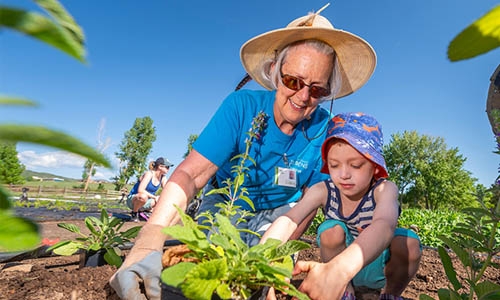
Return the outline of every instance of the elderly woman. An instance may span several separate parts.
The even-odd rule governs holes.
[[[326,125],[332,113],[318,106],[322,101],[339,98],[351,94],[367,82],[375,68],[376,56],[371,46],[361,38],[345,31],[334,29],[330,22],[317,12],[294,20],[285,28],[270,31],[248,40],[241,48],[242,64],[250,77],[269,91],[238,90],[228,96],[193,145],[193,150],[172,174],[160,196],[160,200],[150,219],[141,231],[132,250],[123,265],[109,281],[121,298],[134,299],[141,293],[137,281],[139,276],[143,279],[149,299],[160,297],[159,277],[161,270],[161,252],[166,236],[160,232],[163,227],[176,224],[180,219],[174,205],[185,209],[187,204],[209,181],[215,175],[215,185],[220,185],[224,179],[234,177],[231,168],[237,163],[230,158],[245,151],[245,138],[255,116],[262,112],[267,116],[266,125],[258,142],[252,145],[249,155],[256,163],[249,166],[246,179],[244,184],[255,207],[254,216],[247,224],[249,230],[262,233],[276,218],[285,213],[299,200],[305,189],[325,178],[320,172],[322,163],[320,149],[326,133]],[[223,199],[221,195],[203,198],[201,210],[214,209],[214,203]],[[258,243],[258,239],[248,236],[247,243],[253,245]],[[285,175],[275,177],[276,172]]]

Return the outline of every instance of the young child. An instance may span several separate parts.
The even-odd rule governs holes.
[[[398,200],[398,187],[392,182],[387,180],[388,175],[384,158],[382,154],[383,138],[380,124],[372,117],[362,113],[347,113],[336,115],[330,122],[326,138],[322,146],[323,166],[321,172],[329,174],[330,178],[311,187],[304,195],[301,201],[286,214],[278,218],[262,237],[261,242],[269,238],[273,238],[286,241],[308,214],[322,207],[326,220],[318,227],[317,242],[319,246],[322,263],[300,261],[295,265],[294,275],[303,272],[308,272],[299,289],[309,295],[311,299],[354,299],[354,286],[361,286],[382,289],[380,299],[402,299],[400,295],[417,271],[421,255],[420,239],[413,231],[402,228],[396,228],[400,211]]]

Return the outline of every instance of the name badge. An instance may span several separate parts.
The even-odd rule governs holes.
[[[278,167],[275,168],[275,173],[274,184],[276,184],[280,186],[290,187],[294,188],[297,186],[296,171],[296,170],[288,168]]]

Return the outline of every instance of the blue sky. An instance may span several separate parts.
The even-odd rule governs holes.
[[[24,97],[39,102],[40,107],[1,107],[0,122],[41,125],[68,133],[93,146],[97,146],[99,125],[104,122],[103,140],[110,139],[110,146],[104,151],[114,164],[114,169],[99,169],[97,177],[108,179],[117,173],[118,161],[113,157],[126,132],[138,117],[151,116],[158,135],[148,160],[163,156],[177,165],[182,161],[189,135],[200,133],[226,95],[232,91],[245,73],[239,59],[239,49],[245,41],[266,31],[283,27],[294,19],[321,8],[327,1],[261,1],[161,1],[61,0],[63,4],[82,27],[86,36],[88,56],[86,65],[47,45],[12,31],[0,31],[0,93]],[[494,154],[495,142],[485,111],[489,79],[500,61],[500,48],[472,59],[451,63],[446,56],[448,43],[464,28],[498,4],[492,0],[354,1],[335,1],[322,13],[337,28],[347,30],[367,40],[377,52],[377,67],[370,81],[357,92],[334,103],[333,112],[361,111],[374,115],[382,124],[386,143],[394,133],[414,130],[421,134],[444,138],[448,148],[458,148],[460,154],[467,158],[465,167],[482,184],[490,187],[498,173],[498,155]],[[81,178],[84,159],[50,148],[22,143],[18,145],[19,159],[28,169],[76,178]],[[2,5],[38,10],[34,2],[26,0],[2,0]],[[259,89],[254,82],[245,88]]]

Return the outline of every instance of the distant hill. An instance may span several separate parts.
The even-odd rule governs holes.
[[[29,170],[25,170],[22,174],[23,177],[27,179],[33,177],[33,176],[45,179],[49,179],[58,178],[64,179],[64,181],[80,181],[80,180],[57,175],[49,173],[41,172],[37,172]]]

